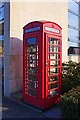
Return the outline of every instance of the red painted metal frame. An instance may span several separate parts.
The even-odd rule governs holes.
[[[40,30],[38,31],[36,31],[28,33],[24,33],[23,38],[23,97],[24,101],[30,104],[42,109],[47,108],[54,104],[55,104],[55,103],[60,101],[61,87],[62,83],[62,34],[61,32],[62,28],[60,26],[53,22],[47,21],[35,21],[30,23],[23,27],[24,31],[27,29],[34,28],[39,26],[40,28]],[[26,39],[30,38],[31,37],[35,37],[37,38],[38,52],[38,56],[39,54],[38,59],[38,88],[37,87],[38,96],[36,97],[30,96],[26,94],[25,93],[26,86],[25,83],[27,79],[26,77],[27,75],[27,60],[26,55],[27,57],[27,51],[26,53],[27,48],[26,45],[27,47]],[[48,43],[48,39],[49,37],[56,38],[60,40],[60,45],[57,46],[60,46],[60,59],[57,60],[60,61],[60,66],[57,67],[60,68],[59,79],[60,77],[59,82],[59,92],[60,94],[57,96],[53,97],[49,99],[48,98],[48,84],[52,84],[48,82],[48,69],[50,62],[49,64],[48,55],[48,48],[49,44]],[[60,31],[59,35],[58,33],[53,33],[49,31],[46,31],[45,28],[46,26],[52,28],[54,28],[60,30]],[[46,62],[48,62],[48,65],[46,65]],[[55,46],[57,45],[53,45],[51,46]]]
[[[45,103],[45,106],[46,108],[51,106],[56,103],[60,101],[60,94],[61,94],[61,85],[62,85],[62,44],[61,43],[62,43],[62,40],[61,37],[58,36],[54,36],[54,34],[47,34],[45,36],[46,37],[46,58],[45,58],[45,64],[47,61],[48,65],[47,66],[45,65],[45,68],[46,68],[46,81],[45,82],[46,82],[46,103]],[[50,45],[48,44],[48,39],[50,37],[50,38],[55,38],[55,39],[58,39],[60,41],[60,45],[59,46],[60,46],[60,52],[58,54],[60,54],[60,58],[59,58],[60,60],[57,61],[60,61],[60,65],[58,66],[56,68],[59,68],[60,69],[60,72],[58,74],[59,75],[59,81],[58,81],[59,85],[58,85],[58,88],[55,88],[55,91],[57,89],[59,90],[59,95],[57,95],[51,98],[48,98],[48,92],[49,90],[48,90],[48,77],[50,76],[48,75],[48,68],[49,68],[50,64],[49,64],[48,54],[50,53],[48,52],[48,46]],[[55,76],[56,74],[53,75],[52,76]],[[55,53],[54,51],[53,53]],[[55,67],[54,67],[55,68]],[[55,83],[55,82],[54,83]]]
[[[40,51],[41,51],[41,45],[40,44],[41,44],[40,38],[41,39],[41,37],[39,33],[37,33],[37,35],[30,34],[30,35],[25,35],[24,37],[25,37],[24,39],[26,40],[27,39],[32,37],[35,37],[37,39],[37,45],[38,45],[38,68],[37,69],[38,69],[38,76],[36,75],[37,78],[38,78],[38,89],[37,89],[38,96],[37,97],[34,97],[34,96],[30,96],[26,94],[26,95],[23,93],[23,96],[25,101],[27,100],[28,103],[32,104],[32,105],[36,105],[37,107],[42,107],[40,106],[41,105],[41,61],[40,58],[41,58],[41,52]],[[24,67],[24,73],[23,73],[24,75],[23,76],[25,76],[25,67]],[[26,43],[25,42],[24,49],[26,49]],[[27,61],[27,59],[26,60],[24,60],[24,63],[25,63],[25,61]],[[24,82],[25,82],[25,78],[24,78]],[[24,84],[23,86],[25,86],[25,83]],[[27,68],[27,65],[26,65],[26,68]],[[27,73],[26,73],[26,76],[27,76]],[[23,89],[25,89],[25,87]],[[24,92],[24,90],[23,91]],[[27,53],[27,52],[26,53]],[[25,59],[25,58],[24,58]]]

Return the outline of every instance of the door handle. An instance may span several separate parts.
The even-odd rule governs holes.
[[[46,66],[48,66],[48,62],[46,62]]]

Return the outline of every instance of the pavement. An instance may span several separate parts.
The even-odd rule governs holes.
[[[55,119],[59,120],[58,119],[62,120],[62,114],[60,108],[57,106],[55,106],[45,111],[40,111],[34,108],[35,107],[29,107],[31,106],[22,103],[18,103],[15,101],[9,98],[3,97],[2,102],[2,116],[3,120],[6,118],[9,119],[11,118],[11,119],[12,120],[12,118],[17,118],[16,119],[18,120],[19,118],[23,119],[21,118],[28,119],[32,119],[30,118],[45,120],[45,119],[50,120],[50,119],[53,120],[57,120]],[[1,112],[1,108],[0,106],[0,110]]]
[[[2,81],[0,79],[0,120],[2,117]]]

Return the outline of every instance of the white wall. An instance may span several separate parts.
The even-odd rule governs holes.
[[[80,62],[80,56],[74,55],[75,56],[72,55],[70,56],[68,56],[68,59],[69,61],[78,62],[76,63]]]

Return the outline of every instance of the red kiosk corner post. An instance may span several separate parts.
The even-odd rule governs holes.
[[[47,21],[34,21],[24,26],[23,31],[24,31],[23,38],[23,100],[29,104],[30,104],[41,109],[47,108],[60,101],[61,88],[62,84],[62,28],[57,24],[53,22]]]

